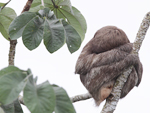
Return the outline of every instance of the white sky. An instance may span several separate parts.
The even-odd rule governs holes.
[[[48,52],[45,48],[42,42],[39,47],[31,52],[27,49],[25,47],[22,42],[21,37],[18,41],[15,60],[15,65],[20,68],[25,70],[28,68],[30,68],[35,76],[38,76],[38,83],[42,83],[48,79],[50,83],[56,84],[63,87],[68,93],[70,97],[79,94],[86,93],[87,91],[83,86],[80,81],[79,76],[74,74],[75,66],[76,61],[82,49],[85,45],[93,36],[96,31],[100,28],[107,25],[113,25],[118,27],[124,30],[132,43],[134,41],[141,22],[146,13],[150,11],[150,0],[108,0],[71,0],[73,6],[79,9],[86,19],[88,28],[85,39],[81,47],[76,53],[70,54],[65,44],[60,50],[53,54],[48,53]],[[142,46],[139,55],[144,69],[142,81],[139,87],[132,90],[124,99],[120,100],[114,113],[150,113],[150,82],[150,74],[149,76],[150,71],[149,67],[150,59],[150,31],[149,29]],[[99,107],[95,107],[94,102],[91,98],[89,100],[77,102],[74,105],[77,113],[100,113],[104,102]],[[8,65],[8,58],[9,42],[4,39],[0,33],[0,70]],[[14,8],[18,16],[23,8],[27,0],[12,0],[8,6]],[[0,2],[6,2],[9,0],[0,0]],[[26,110],[25,108],[25,113],[30,113]]]

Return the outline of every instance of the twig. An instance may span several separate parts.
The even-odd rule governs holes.
[[[92,96],[88,93],[85,93],[87,94],[77,95],[75,96],[70,98],[70,99],[72,102],[72,103],[82,100],[90,99],[91,97]]]
[[[4,4],[4,5],[0,10],[2,10],[11,0],[8,1],[8,2]]]
[[[30,8],[33,1],[34,0],[28,0],[25,6],[24,7],[22,12],[20,13],[26,12],[24,11],[29,11]]]
[[[72,103],[82,100],[86,100],[91,98],[91,95],[89,93],[85,93],[87,94],[77,95],[75,96],[70,98],[70,99],[72,102]],[[23,96],[19,95],[18,99],[21,104],[25,105],[23,100]]]
[[[111,91],[111,96],[114,96],[110,98],[108,97],[106,100],[106,102],[101,112],[102,113],[113,113],[113,112],[115,109],[120,98],[121,92],[122,87],[123,89],[124,84],[126,81],[128,77],[132,70],[132,67],[131,67],[128,69],[119,77],[118,78],[115,84],[112,93]],[[150,24],[150,12],[148,12],[142,22],[136,37],[135,41],[133,45],[133,49],[132,54],[134,54],[138,55],[138,52],[140,48],[145,37],[145,36]]]

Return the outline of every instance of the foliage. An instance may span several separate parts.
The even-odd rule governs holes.
[[[32,73],[31,73],[30,69],[26,71],[20,70],[19,68],[12,66],[8,66],[8,67],[1,70],[0,73],[0,101],[2,106],[0,107],[7,113],[17,113],[14,111],[18,111],[18,113],[23,113],[20,105],[18,102],[17,98],[18,98],[20,92],[23,91],[23,95],[24,95],[23,99],[25,104],[32,113],[52,113],[54,110],[55,112],[56,113],[75,113],[74,107],[73,106],[65,90],[62,88],[58,86],[54,85],[52,85],[47,81],[41,84],[38,85],[34,82],[36,81],[33,77]]]
[[[43,3],[41,3],[41,0],[34,0],[32,4],[29,12],[23,12],[21,15],[17,16],[14,10],[8,7],[5,7],[10,1],[5,4],[0,2],[0,31],[4,38],[8,40],[15,40],[22,37],[23,43],[29,50],[33,50],[39,46],[42,40],[43,40],[45,47],[51,54],[59,49],[66,43],[70,53],[72,53],[78,50],[84,38],[87,29],[86,22],[83,16],[78,9],[72,6],[70,0],[43,0]],[[14,66],[8,66],[0,71],[0,113],[23,113],[20,103],[18,98],[21,92],[23,92],[23,102],[28,109],[33,113],[75,113],[75,111],[71,101],[64,89],[56,85],[52,85],[47,81],[38,85],[36,83],[37,77],[34,78],[30,69],[26,71],[22,70]]]
[[[56,51],[61,48],[64,44],[65,43],[67,43],[67,46],[70,52],[72,53],[79,49],[80,45],[84,38],[87,26],[86,27],[86,22],[84,18],[80,12],[74,7],[72,7],[70,1],[68,0],[62,0],[64,1],[56,0],[54,1],[54,5],[50,0],[44,0],[44,6],[41,5],[41,0],[34,0],[30,10],[32,12],[25,12],[23,13],[19,16],[14,19],[9,28],[9,32],[11,40],[13,40],[17,39],[22,36],[22,39],[25,46],[30,50],[32,50],[38,47],[42,40],[43,39],[44,40],[44,44],[49,52],[52,53]]]
[[[0,11],[0,31],[3,36],[8,40],[9,37],[8,30],[10,24],[14,19],[17,15],[16,14],[14,10],[10,8],[6,7],[4,9]],[[1,6],[5,4],[0,3],[0,7]]]

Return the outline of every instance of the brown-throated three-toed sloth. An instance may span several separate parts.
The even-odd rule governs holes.
[[[118,76],[120,76],[123,71],[129,67],[133,65],[134,66],[131,73],[128,78],[122,90],[121,94],[121,98],[125,97],[134,86],[138,86],[141,81],[142,74],[143,68],[138,56],[133,54],[131,54],[133,44],[129,41],[126,35],[123,30],[116,28],[118,27],[110,26],[106,26],[97,31],[93,38],[89,41],[83,49],[77,61],[76,66],[75,73],[80,74],[80,77],[81,81],[86,88],[92,96],[94,99],[96,103],[96,105],[98,105],[109,96],[112,90],[114,83]]]

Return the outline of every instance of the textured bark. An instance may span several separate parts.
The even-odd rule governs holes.
[[[15,50],[17,42],[17,40],[10,40],[10,44],[9,55],[9,65],[14,65],[14,60],[15,54]]]
[[[91,95],[88,93],[84,94],[85,95],[81,94],[83,95],[78,95],[70,98],[70,99],[72,102],[73,103],[81,100],[85,100],[91,98]]]
[[[105,104],[101,112],[102,113],[113,113],[115,109],[120,98],[121,92],[122,87],[123,89],[124,84],[126,81],[128,77],[132,70],[132,65],[129,69],[125,70],[121,76],[119,77],[118,78],[116,82],[112,92],[111,91],[111,96],[108,98],[107,99]],[[138,55],[138,52],[140,48],[145,37],[145,36],[150,24],[150,12],[148,12],[142,22],[136,37],[135,41],[133,45],[133,49],[132,54],[134,54]]]
[[[28,0],[25,6],[24,7],[22,12],[20,13],[26,12],[24,11],[29,11],[30,8],[33,1],[34,0]]]
[[[9,65],[14,65],[15,56],[15,52],[17,41],[18,40],[13,40],[9,39],[10,41],[10,47],[9,54],[9,58],[8,62],[9,60]],[[22,13],[29,10],[31,5],[33,1],[34,0],[28,0],[25,6],[24,7],[22,12],[20,13]]]

